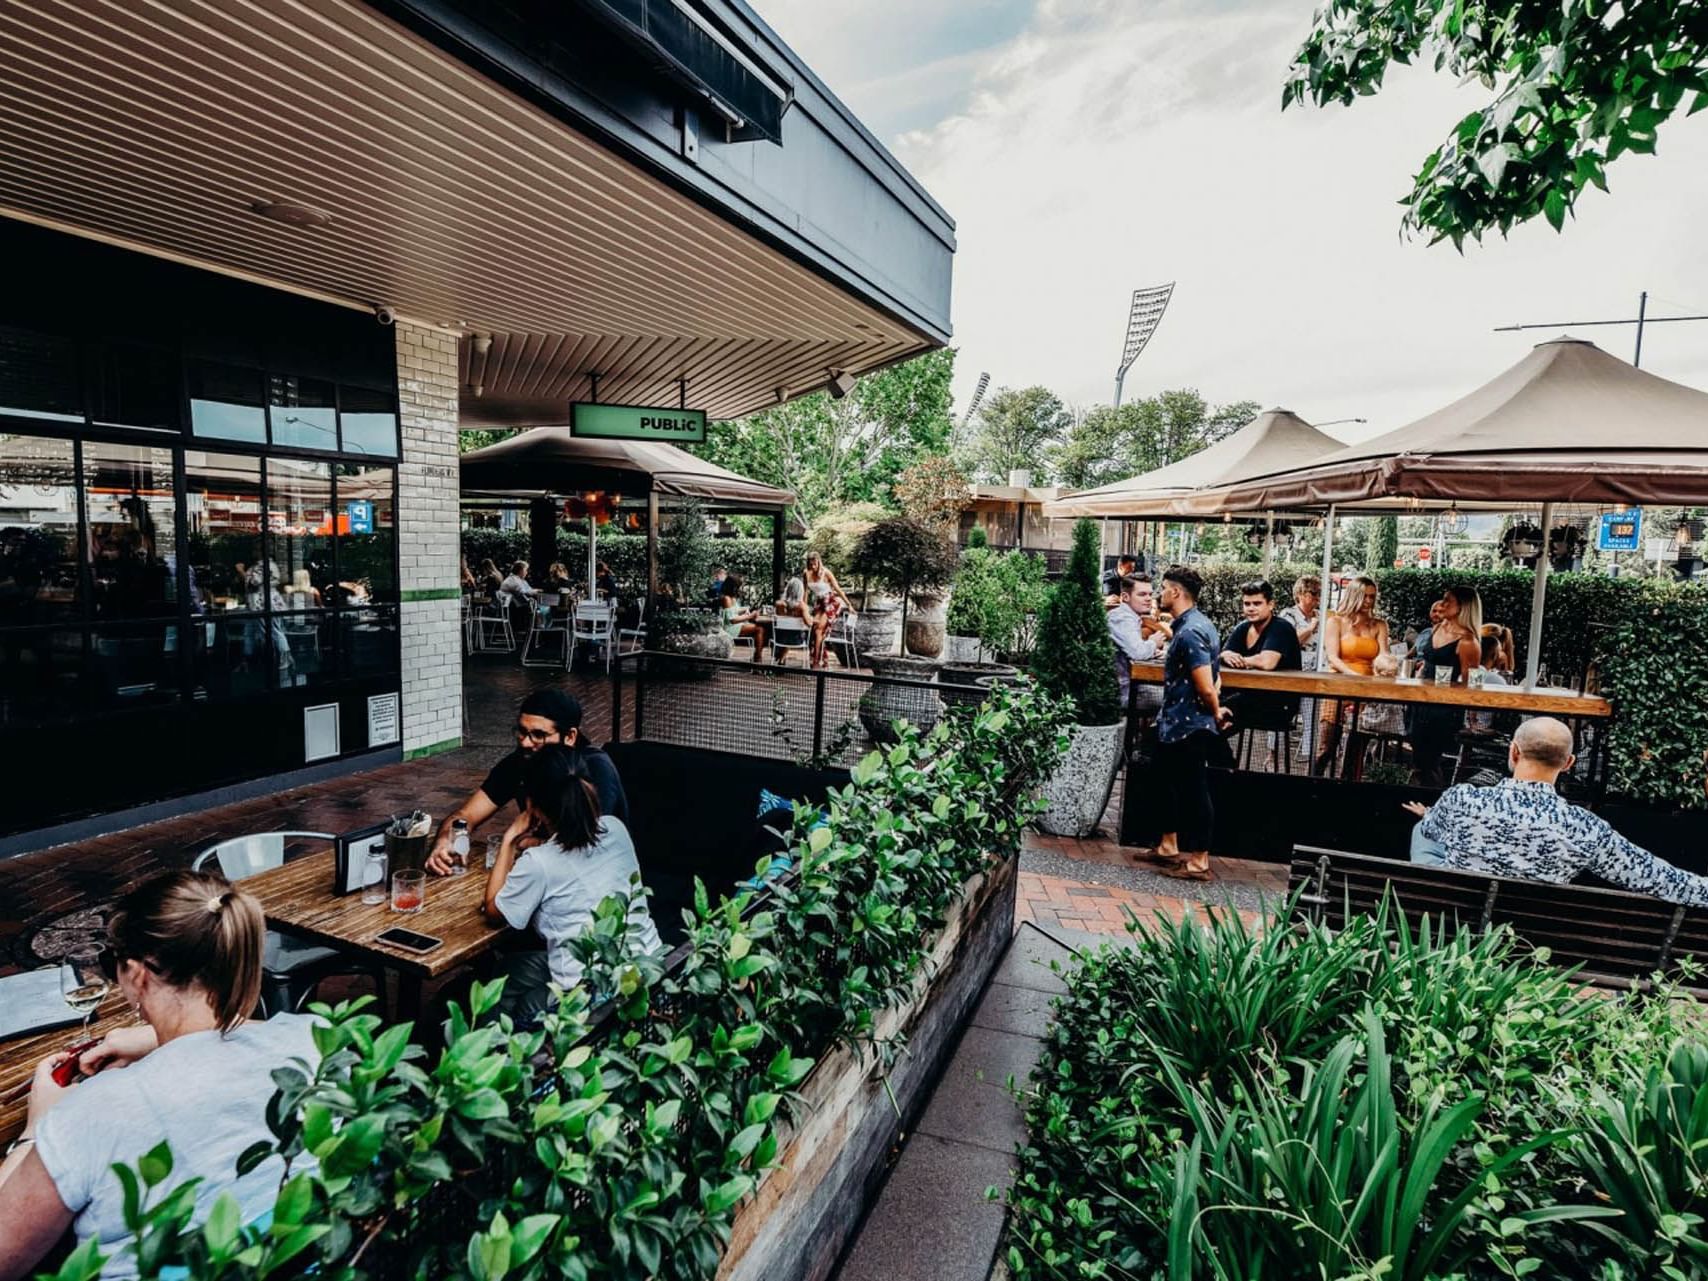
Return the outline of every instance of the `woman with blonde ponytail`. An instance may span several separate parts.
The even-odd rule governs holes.
[[[217,876],[181,870],[149,881],[120,900],[108,926],[116,982],[142,1021],[138,1026],[116,1029],[78,1060],[82,1081],[60,1088],[51,1075],[67,1056],[57,1053],[39,1065],[32,1087],[25,1129],[0,1165],[0,1281],[29,1275],[69,1227],[111,1253],[103,1277],[135,1277],[138,1263],[128,1249],[122,1187],[111,1166],[130,1164],[165,1140],[174,1156],[170,1187],[195,1178],[197,1214],[203,1217],[222,1193],[234,1194],[246,1221],[271,1209],[283,1166],[274,1156],[239,1177],[236,1160],[251,1145],[270,1138],[265,1109],[275,1091],[271,1071],[299,1061],[311,1071],[318,1060],[310,1016],[280,1015],[267,1020],[251,1019],[259,994],[265,926],[261,907],[251,895]]]

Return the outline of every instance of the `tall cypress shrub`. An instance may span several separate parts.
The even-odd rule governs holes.
[[[1039,617],[1039,636],[1030,669],[1046,692],[1073,701],[1079,725],[1104,725],[1120,720],[1121,709],[1114,667],[1114,647],[1108,631],[1098,575],[1098,534],[1092,521],[1083,518],[1075,525],[1073,546],[1065,574],[1051,592]]]

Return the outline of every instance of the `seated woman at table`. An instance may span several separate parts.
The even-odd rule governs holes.
[[[784,617],[797,618],[805,622],[810,622],[810,613],[807,606],[805,589],[803,581],[799,576],[792,576],[785,582],[782,597],[775,602],[777,616]]]
[[[552,563],[548,569],[545,580],[546,590],[553,593],[562,594],[573,592],[574,584],[564,563],[560,561]]]
[[[1427,684],[1436,682],[1438,671],[1450,671],[1450,684],[1465,685],[1468,671],[1481,663],[1481,599],[1472,588],[1454,587],[1447,589],[1439,602],[1438,621],[1418,639],[1417,651],[1422,661],[1421,679]],[[1411,707],[1407,727],[1419,782],[1426,787],[1444,787],[1448,784],[1442,770],[1442,759],[1453,747],[1464,724],[1463,708],[1420,704]]]
[[[1375,614],[1380,592],[1374,579],[1360,575],[1344,586],[1338,608],[1325,619],[1323,640],[1328,668],[1338,674],[1359,676],[1390,675],[1397,669],[1389,653],[1389,628],[1387,620]],[[1318,752],[1313,770],[1320,775],[1328,772],[1339,744],[1341,724],[1352,717],[1355,704],[1333,699],[1319,700]],[[1347,751],[1353,758],[1362,748],[1362,739],[1354,725],[1348,736]]]
[[[116,1029],[80,1058],[85,1080],[60,1088],[51,1073],[67,1056],[55,1054],[37,1067],[25,1129],[0,1168],[0,1281],[29,1275],[70,1226],[80,1240],[96,1238],[111,1257],[102,1274],[107,1278],[136,1276],[137,1262],[125,1245],[124,1189],[111,1167],[116,1163],[132,1164],[165,1139],[173,1146],[172,1186],[199,1177],[195,1195],[198,1218],[206,1215],[222,1192],[234,1194],[245,1222],[272,1209],[283,1166],[275,1155],[241,1176],[236,1169],[239,1156],[254,1143],[271,1140],[265,1113],[276,1088],[269,1074],[300,1059],[311,1067],[319,1060],[309,1016],[286,1014],[263,1020],[251,1019],[260,991],[265,918],[256,898],[216,876],[182,870],[153,879],[121,899],[108,926],[118,985],[144,1021],[141,1026]]]
[[[1512,664],[1510,648],[1511,631],[1496,625],[1484,624],[1481,642],[1481,665],[1485,673],[1484,679],[1486,687],[1504,687],[1508,685]],[[1465,732],[1482,735],[1492,734],[1495,728],[1495,712],[1483,710],[1474,710],[1467,713],[1465,719]]]
[[[600,561],[597,565],[595,588],[602,600],[614,600],[619,594],[617,580],[606,562]]]
[[[723,581],[720,600],[720,619],[726,632],[733,638],[752,637],[755,647],[754,662],[763,661],[768,640],[768,627],[758,612],[743,605],[740,596],[744,583],[738,574],[730,573]]]
[[[521,1027],[536,1022],[551,1000],[550,984],[568,990],[582,979],[582,967],[569,942],[589,927],[596,906],[609,896],[629,893],[640,872],[635,847],[624,823],[600,813],[597,790],[580,769],[572,751],[555,745],[534,751],[523,770],[524,809],[508,827],[495,864],[488,874],[483,909],[489,921],[519,930],[532,928],[545,943],[545,952],[509,952],[499,965],[506,982],[499,1009]],[[629,938],[634,947],[654,953],[662,948],[644,896],[637,892],[629,912]]]

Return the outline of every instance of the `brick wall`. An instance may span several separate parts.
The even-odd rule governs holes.
[[[450,332],[398,323],[396,332],[403,452],[399,481],[399,534],[402,650],[402,745],[406,755],[422,755],[458,745],[462,731],[462,693],[459,571],[457,338]]]

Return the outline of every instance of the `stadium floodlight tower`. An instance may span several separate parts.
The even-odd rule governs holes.
[[[981,372],[963,415],[954,425],[951,436],[951,446],[958,444],[960,433],[965,430],[972,417],[977,411],[988,389],[991,376],[988,372]]]
[[[1172,294],[1174,281],[1163,285],[1136,289],[1133,294],[1121,362],[1116,375],[1113,405],[1117,408],[1121,405],[1124,376],[1142,352],[1160,323]]]

